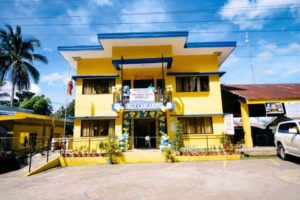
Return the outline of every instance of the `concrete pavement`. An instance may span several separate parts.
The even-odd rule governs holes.
[[[24,200],[28,199],[32,200],[36,199],[40,200],[47,199],[67,199],[82,200],[111,199],[115,200],[122,199],[230,199],[299,199],[300,193],[300,166],[298,161],[282,161],[275,157],[273,158],[244,160],[236,161],[214,161],[191,163],[181,163],[139,164],[92,166],[88,166],[57,168],[35,175],[28,177],[20,177],[13,173],[5,174],[0,176],[0,199],[20,199]]]

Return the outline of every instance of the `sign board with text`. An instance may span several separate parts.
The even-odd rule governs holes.
[[[145,88],[141,89],[130,89],[130,99],[129,97],[130,102],[155,102],[155,95],[153,90],[147,88],[143,89]]]
[[[284,114],[284,111],[283,104],[279,102],[268,102],[266,103],[265,104],[266,113],[267,115],[274,114]]]
[[[234,127],[233,114],[228,114],[224,116],[224,125],[225,133],[229,135],[233,135],[235,134],[234,129]]]

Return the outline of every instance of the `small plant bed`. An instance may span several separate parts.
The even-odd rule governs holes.
[[[106,155],[106,153],[98,148],[97,150],[95,149],[90,150],[85,146],[80,146],[78,149],[77,147],[70,151],[62,152],[61,155],[63,157],[105,157]]]
[[[234,145],[229,145],[229,146],[225,148],[222,146],[223,147],[218,147],[214,146],[209,148],[193,147],[182,147],[180,150],[182,156],[214,156],[233,155],[240,155],[240,152],[236,151],[236,149]]]

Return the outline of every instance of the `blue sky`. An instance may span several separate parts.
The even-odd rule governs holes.
[[[50,64],[46,65],[35,63],[41,74],[39,85],[32,84],[32,91],[50,97],[55,108],[59,107],[65,103],[67,75],[69,66],[57,52],[57,46],[74,45],[84,45],[97,44],[96,33],[113,32],[166,31],[186,30],[190,32],[188,41],[237,41],[237,47],[225,63],[221,66],[220,70],[228,72],[222,77],[222,83],[233,84],[253,83],[250,67],[252,64],[254,72],[255,83],[299,83],[300,71],[300,0],[217,0],[205,1],[193,0],[186,1],[176,0],[71,0],[0,0],[0,25],[3,29],[3,24],[21,25],[25,37],[35,37],[41,41],[42,47],[36,51],[47,56]],[[249,51],[244,39],[248,31]],[[9,83],[2,89],[9,92]],[[150,22],[171,22],[169,23],[148,23]]]

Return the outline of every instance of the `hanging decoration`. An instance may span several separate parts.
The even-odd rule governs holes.
[[[123,121],[123,129],[122,134],[119,139],[119,143],[120,149],[124,152],[129,149],[129,134],[131,123],[130,124],[131,119],[150,118],[157,118],[158,120],[159,127],[160,143],[160,148],[161,150],[168,146],[169,142],[169,137],[167,133],[166,122],[166,115],[164,112],[160,111],[130,111],[132,112],[127,112],[124,114]]]

